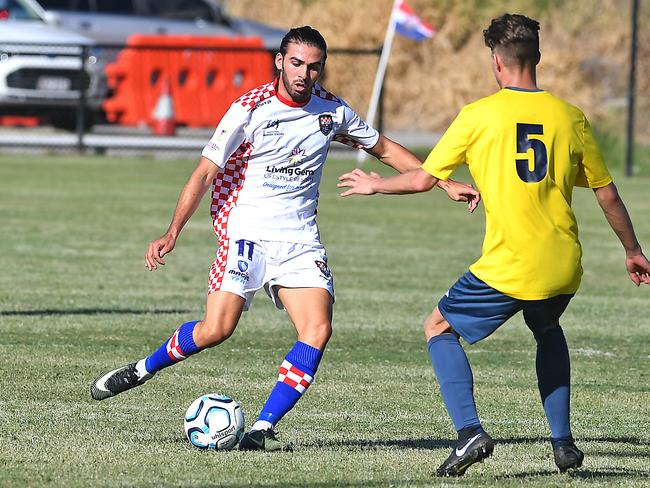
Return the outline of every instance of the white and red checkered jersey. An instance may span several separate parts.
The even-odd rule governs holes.
[[[252,90],[234,101],[201,154],[221,168],[214,181],[211,211],[215,229],[220,241],[230,236],[252,240],[259,239],[305,243],[319,240],[316,216],[320,180],[330,144],[333,140],[357,147],[373,148],[379,138],[378,132],[363,121],[347,104],[318,85],[314,85],[309,101],[302,105],[283,98],[276,93],[277,80]]]

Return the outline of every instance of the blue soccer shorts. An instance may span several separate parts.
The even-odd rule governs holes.
[[[535,335],[542,334],[550,328],[559,325],[559,318],[568,306],[573,294],[564,294],[541,300],[520,300],[506,295],[494,289],[468,271],[452,286],[439,302],[438,307],[442,315],[450,325],[463,339],[472,344],[489,336],[511,317],[519,311],[523,311],[524,319],[528,327]]]

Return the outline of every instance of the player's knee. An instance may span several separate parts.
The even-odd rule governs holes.
[[[321,350],[325,347],[332,335],[332,327],[330,322],[323,322],[321,323],[315,323],[303,328],[302,329],[299,335],[299,340],[316,348]]]
[[[452,328],[446,320],[442,315],[437,306],[430,316],[425,320],[424,325],[424,330],[425,340],[428,341],[432,338],[443,334],[453,332]]]
[[[197,344],[201,343],[200,347],[213,347],[228,339],[233,333],[235,329],[235,325],[230,325],[220,321],[214,320],[206,320],[201,323],[201,327],[196,330],[194,339]]]
[[[548,323],[543,326],[539,326],[534,328],[530,327],[530,328],[533,333],[535,340],[538,345],[542,345],[549,341],[553,341],[558,335],[563,334],[562,329],[558,322]]]

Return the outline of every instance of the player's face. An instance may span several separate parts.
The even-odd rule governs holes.
[[[318,47],[306,44],[293,42],[288,44],[287,51],[283,57],[279,52],[276,58],[276,67],[281,73],[281,80],[288,94],[293,101],[298,103],[306,101],[310,95],[312,87],[322,73],[324,66],[324,52]]]

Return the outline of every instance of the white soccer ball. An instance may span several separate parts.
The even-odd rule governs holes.
[[[234,448],[242,437],[244,429],[244,414],[238,403],[228,396],[219,394],[206,394],[196,399],[187,409],[184,419],[184,428],[187,439],[195,446],[203,449],[226,450]]]

